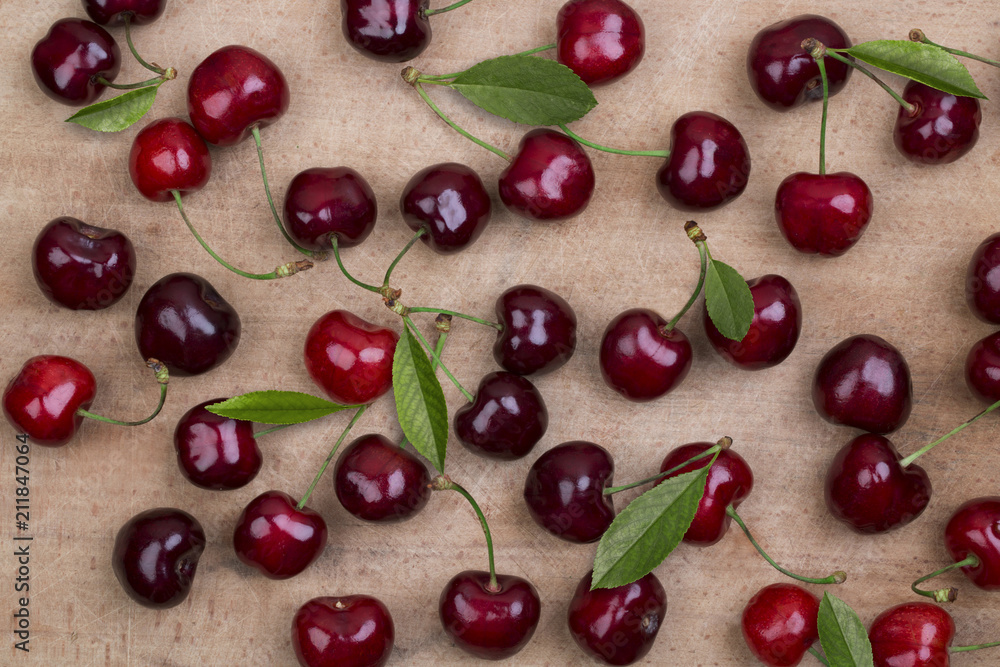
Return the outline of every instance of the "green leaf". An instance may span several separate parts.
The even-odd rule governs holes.
[[[337,412],[357,407],[336,404],[321,398],[299,392],[268,390],[247,393],[206,407],[209,412],[227,418],[269,424],[295,424],[315,420]]]
[[[145,88],[141,88],[127,92],[119,96],[94,104],[84,108],[66,120],[97,131],[106,132],[118,132],[130,127],[144,116],[152,106],[156,97],[158,85],[153,85]]]
[[[919,82],[951,94],[986,99],[985,95],[980,91],[968,70],[957,58],[936,45],[900,40],[877,40],[858,44],[846,50],[846,53],[861,61],[887,71]]]
[[[708,264],[705,285],[705,297],[707,310],[712,321],[720,332],[729,339],[740,341],[746,336],[752,322],[754,313],[754,304],[752,295],[746,282],[735,269],[712,258]]]
[[[569,68],[555,61],[531,56],[503,56],[481,62],[457,76],[449,85],[479,107],[491,113],[521,124],[547,126],[567,124],[581,118],[597,105],[597,101],[589,87]]]
[[[404,434],[418,452],[430,461],[439,472],[443,474],[449,429],[447,408],[443,391],[426,354],[407,326],[397,344],[393,364],[393,386],[398,418]]]
[[[872,649],[866,630],[859,617],[846,603],[829,593],[825,593],[820,605],[818,624],[821,645],[831,667],[872,667],[874,663]]]

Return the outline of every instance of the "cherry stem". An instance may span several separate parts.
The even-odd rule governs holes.
[[[922,30],[918,29],[912,29],[909,34],[909,39],[915,42],[919,42],[938,47],[951,54],[968,58],[1000,68],[1000,61],[997,61],[960,50],[951,48],[935,43],[928,39]]]
[[[419,74],[413,67],[409,67],[404,70],[404,77],[415,89],[432,110],[454,130],[471,141],[490,151],[509,162],[511,157],[499,149],[477,138],[463,129],[442,112],[426,93],[421,85],[420,80],[415,77],[411,81],[407,74],[409,70],[415,71],[418,78]]]
[[[947,434],[901,460],[900,465],[905,468],[912,464],[915,460],[952,436],[960,432],[986,415],[1000,407],[1000,400],[975,416],[954,429]]]
[[[143,67],[158,74],[164,74],[165,70],[157,66],[146,62],[138,53],[133,43],[131,36],[131,20],[133,16],[133,12],[125,12],[123,15],[126,40],[129,48],[133,56],[138,62]]]
[[[460,8],[473,0],[460,0],[452,5],[437,9],[428,9],[423,12],[426,17],[451,11]]]
[[[886,91],[901,106],[911,115],[916,112],[916,107],[906,101],[888,85],[880,79],[871,71],[852,60],[840,54],[837,50],[827,48],[826,55],[846,64],[871,79]]]
[[[432,482],[431,488],[435,490],[451,490],[459,493],[466,498],[473,508],[479,519],[485,535],[488,551],[490,579],[489,590],[492,592],[496,592],[500,589],[495,574],[494,551],[493,544],[490,530],[486,518],[478,504],[469,492],[460,485],[454,482],[446,476],[441,475]]]
[[[326,458],[317,474],[308,488],[305,494],[299,502],[296,507],[299,511],[305,506],[325,471],[333,459],[340,446],[349,433],[368,407],[368,405],[361,405],[355,413],[355,414],[334,445],[329,454]]]
[[[166,399],[169,377],[169,371],[161,362],[153,358],[147,360],[146,364],[153,372],[156,379],[160,386],[160,395],[158,404],[152,414],[146,418],[138,421],[123,421],[112,419],[95,414],[81,408],[76,411],[77,415],[98,421],[124,426],[138,426],[149,422],[155,418],[161,411]]]
[[[685,231],[689,237],[695,244],[699,251],[701,264],[700,271],[699,280],[693,293],[686,304],[677,314],[665,327],[666,332],[672,331],[675,326],[694,304],[701,293],[707,276],[707,268],[710,257],[706,243],[708,239],[701,230],[699,226],[693,221],[688,221],[685,225]]]
[[[444,75],[432,75],[420,74],[419,81],[427,83],[437,83],[446,80],[453,79],[465,73],[465,71],[458,72]],[[558,44],[553,43],[538,47],[514,54],[509,57],[529,56],[537,53],[555,49]]]
[[[813,54],[820,72],[821,76],[823,91],[823,101],[821,127],[819,167],[819,175],[826,175],[826,139],[828,118],[829,96],[829,85],[828,76],[825,65],[825,54],[821,55],[817,59],[815,50]]]
[[[461,313],[437,308],[421,307],[411,307],[407,309],[411,313],[438,313],[467,320],[486,326],[491,327],[499,331],[503,330],[503,325],[497,323]]]
[[[436,363],[444,372],[449,379],[460,392],[466,397],[469,402],[474,402],[475,397],[464,388],[440,359],[440,355],[436,353],[427,340],[408,315],[404,315],[403,319],[405,323],[415,335],[432,357],[432,363]]]
[[[980,563],[980,559],[974,554],[970,554],[968,557],[961,561],[951,564],[914,581],[911,587],[914,593],[934,599],[938,603],[954,602],[957,599],[958,589],[953,587],[930,591],[918,588],[918,585],[928,580],[955,569],[966,567],[977,567]]]
[[[383,289],[389,287],[390,278],[393,271],[399,262],[419,239],[427,234],[427,229],[422,226],[404,247],[392,262],[386,271],[383,283]]]
[[[816,649],[811,647],[807,650],[822,664],[830,667],[830,664],[822,653],[821,653]]]
[[[140,82],[129,84],[119,84],[109,81],[102,76],[98,76],[95,80],[99,83],[110,88],[121,90],[128,90],[151,87],[157,86],[167,80],[163,76],[159,76]]]
[[[296,424],[283,424],[268,429],[255,432],[253,435],[255,438],[270,434],[284,429]]]
[[[732,439],[728,437],[724,437],[719,443],[692,457],[683,463],[668,470],[642,480],[628,484],[616,487],[610,487],[603,490],[603,495],[612,495],[627,490],[664,479],[674,474],[680,470],[694,462],[714,455],[730,447],[732,443]]]
[[[611,148],[586,140],[570,130],[563,124],[558,125],[567,135],[583,145],[605,152],[616,154],[634,156],[642,156],[669,159],[670,151],[659,150],[637,151]]]
[[[1000,642],[994,642],[990,643],[970,646],[952,647],[949,648],[949,652],[955,653],[956,652],[964,652],[973,651],[986,648],[990,648],[1000,646]]]
[[[339,250],[338,237],[333,235],[332,240],[332,248],[334,256],[339,267],[344,276],[353,283],[369,291],[381,294],[381,290],[376,286],[365,283],[353,277],[345,267],[341,259]]]

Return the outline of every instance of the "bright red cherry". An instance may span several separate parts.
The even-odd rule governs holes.
[[[35,44],[31,54],[32,71],[36,82],[43,92],[56,101],[73,106],[83,106],[93,103],[105,89],[105,85],[98,82],[98,77],[112,82],[119,73],[121,61],[119,48],[111,35],[101,27],[93,22],[74,18],[65,18],[54,23],[47,34]]]
[[[493,355],[499,365],[509,372],[521,375],[544,374],[556,370],[569,361],[575,351],[577,320],[575,313],[569,303],[553,292],[537,286],[524,284],[509,288],[499,296],[494,307],[499,322],[504,328],[498,332],[493,348]]]
[[[83,0],[84,8],[93,21],[101,25],[118,24],[125,24],[124,15],[129,14],[131,25],[139,25],[151,23],[161,16],[166,7],[166,0]]]
[[[86,366],[71,358],[52,355],[42,355],[28,359],[17,374],[7,385],[2,395],[3,411],[8,421],[19,434],[26,434],[35,444],[51,447],[57,447],[68,444],[84,419],[76,413],[80,409],[88,410],[96,394],[96,378]]]
[[[399,336],[394,331],[374,325],[344,310],[333,310],[315,322],[307,334],[304,353],[306,369],[312,379],[332,400],[345,405],[367,404],[388,392],[392,385],[392,368],[395,349]]]
[[[873,199],[871,191],[862,179],[848,171],[822,175],[798,172],[787,177],[780,185],[776,195],[775,214],[780,231],[792,247],[803,253],[836,256],[844,254],[861,238],[871,218],[873,210]]]
[[[320,597],[312,599],[300,607],[292,621],[291,636],[292,645],[299,663],[303,667],[384,667],[390,659],[394,645],[395,629],[391,615],[383,603],[373,597],[357,595],[339,597]]]
[[[344,451],[337,462],[334,473],[334,485],[337,497],[343,507],[354,516],[366,521],[387,523],[407,520],[422,510],[429,500],[431,479],[426,467],[417,457],[381,435],[369,434],[356,439]]]
[[[622,78],[637,67],[643,57],[645,48],[645,32],[642,20],[632,7],[620,0],[569,0],[560,10],[557,16],[557,60],[572,70],[589,86],[609,84]]]
[[[374,228],[378,212],[375,194],[365,179],[356,171],[347,167],[330,168],[310,168],[299,173],[291,181],[284,200],[284,224],[289,233],[302,247],[318,251],[332,249],[332,236],[337,238],[339,249],[359,245],[368,237]]]
[[[652,310],[636,308],[625,311],[612,320],[605,329],[600,350],[600,365],[602,376],[609,387],[631,401],[642,402],[654,400],[665,395],[677,387],[686,377],[692,362],[692,349],[688,338],[678,329],[667,329],[667,321]]]
[[[501,200],[511,212],[532,221],[553,222],[569,219],[583,212],[589,203],[595,187],[595,177],[591,161],[581,145],[569,136],[557,131],[543,128],[530,131],[522,138],[518,151],[499,178],[499,192]]]
[[[457,253],[473,244],[484,232],[491,218],[492,206],[490,196],[478,174],[467,166],[456,163],[442,163],[425,168],[412,177],[401,195],[400,206],[404,221],[414,231],[424,228],[428,231],[420,239],[431,249],[441,254]]]
[[[979,319],[994,324],[1000,324],[1000,232],[984,240],[974,252],[967,271],[966,296],[969,307]]]
[[[176,190],[183,195],[198,191],[208,183],[211,173],[212,164],[207,145],[191,125],[181,118],[165,118],[149,124],[135,136],[129,156],[129,172],[133,183],[142,195],[152,201],[160,202],[173,201],[172,191]]]
[[[743,612],[741,625],[743,636],[749,649],[759,661],[772,667],[791,667],[799,664],[807,651],[819,638],[818,627],[819,599],[801,587],[785,583],[766,586],[752,597]]]
[[[979,101],[975,98],[956,96],[911,80],[907,84],[901,97],[916,108],[912,113],[900,106],[893,134],[895,146],[907,159],[920,164],[947,164],[957,160],[971,150],[977,142],[982,115]]]
[[[226,400],[225,398],[217,398],[197,405],[186,412],[179,421],[174,432],[174,443],[179,467],[184,477],[199,487],[212,490],[230,490],[243,487],[255,478],[262,466],[262,456],[254,436],[253,422],[231,419],[219,416],[206,410],[206,406]]]
[[[520,376],[501,371],[487,374],[479,384],[474,401],[456,411],[454,419],[454,432],[459,441],[469,450],[480,455],[501,460],[512,460],[521,458],[529,453],[543,436],[548,426],[548,412],[541,395],[530,381]]]
[[[971,555],[976,555],[980,564],[961,568],[964,574],[979,588],[990,591],[1000,590],[1000,496],[975,498],[961,505],[952,515],[944,531],[945,545],[954,561],[961,562]]]
[[[383,62],[397,63],[411,60],[421,54],[429,44],[432,36],[431,25],[425,13],[429,5],[429,0],[341,0],[342,29],[344,37],[353,48],[366,57]]]
[[[950,665],[949,648],[955,633],[955,624],[950,615],[939,606],[925,602],[915,602],[898,605],[883,612],[872,622],[868,633],[872,648],[875,667],[946,667]]]
[[[272,579],[288,579],[302,572],[320,556],[326,546],[328,534],[326,523],[318,513],[308,507],[297,508],[297,502],[287,493],[272,490],[262,493],[251,501],[238,517],[233,537],[233,546],[239,560]]]
[[[439,599],[439,615],[444,630],[455,644],[470,655],[486,660],[503,660],[516,654],[526,646],[535,632],[540,617],[541,605],[537,591],[531,583],[519,577],[507,575],[496,575],[498,591],[490,588],[490,573],[481,571],[464,571],[452,578],[445,587]]]
[[[734,341],[722,335],[715,326],[705,308],[703,320],[706,334],[713,347],[725,360],[738,367],[750,370],[758,370],[773,367],[786,359],[794,349],[800,334],[802,322],[801,305],[796,291],[789,281],[781,276],[771,274],[747,281],[754,301],[754,316],[748,332],[742,341]]]
[[[990,335],[979,341],[972,347],[966,359],[965,372],[968,387],[976,397],[990,404],[1000,400],[1000,332]]]

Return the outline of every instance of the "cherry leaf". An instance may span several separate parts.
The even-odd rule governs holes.
[[[735,269],[712,258],[708,263],[705,285],[705,297],[708,313],[713,323],[720,332],[729,339],[740,341],[745,337],[753,321],[754,305],[752,294],[746,282]]]
[[[418,341],[407,325],[397,344],[393,362],[393,387],[398,419],[404,434],[417,451],[431,462],[443,475],[449,428],[447,409],[443,390],[430,362]]]
[[[141,119],[150,109],[155,101],[158,85],[133,90],[116,97],[85,107],[66,120],[97,131],[106,132],[117,132],[126,129]]]
[[[818,627],[822,649],[832,667],[873,667],[874,663],[872,648],[864,626],[857,614],[844,602],[830,593],[825,593],[820,605],[818,620]]]
[[[988,99],[980,90],[966,67],[954,56],[938,46],[924,43],[900,40],[876,40],[855,45],[846,50],[847,54],[861,61],[884,70],[916,81],[953,95]]]
[[[209,412],[226,418],[268,424],[277,424],[281,425],[303,423],[324,417],[344,410],[353,409],[357,407],[340,405],[321,398],[299,392],[267,390],[247,393],[205,407]]]

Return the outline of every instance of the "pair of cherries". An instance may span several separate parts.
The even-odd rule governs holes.
[[[967,301],[972,312],[982,321],[996,325],[1000,324],[1000,234],[994,234],[983,241],[975,250],[968,266],[966,288]],[[987,336],[973,345],[966,358],[965,373],[967,385],[976,397],[988,403],[1000,400],[1000,331]]]

